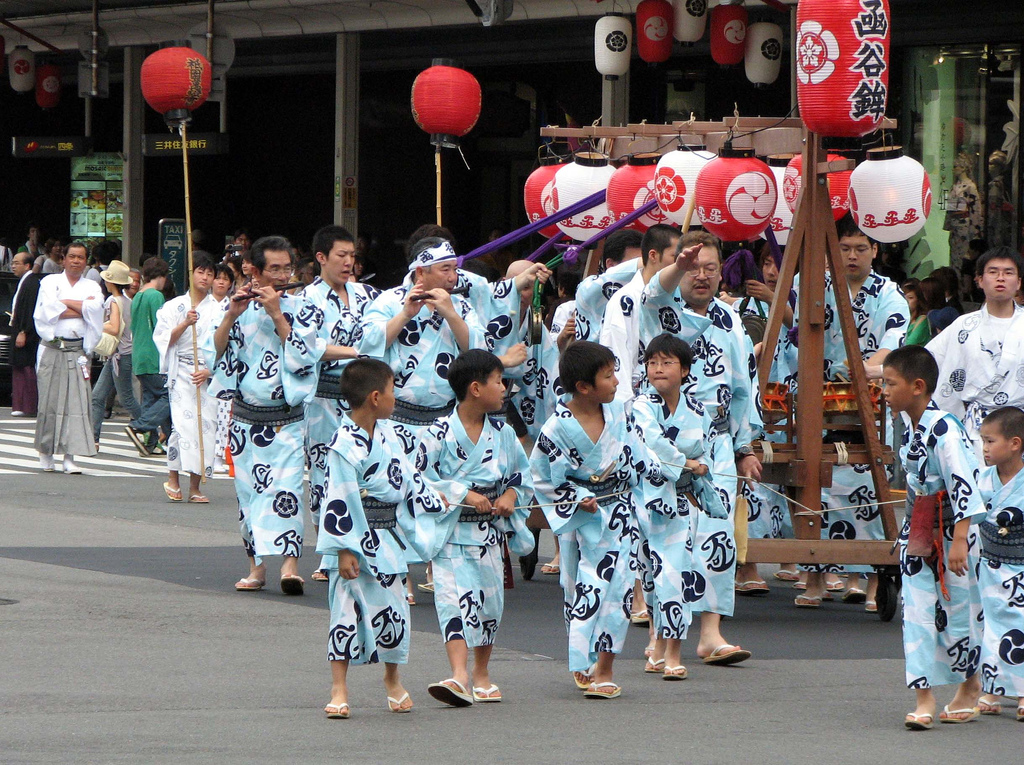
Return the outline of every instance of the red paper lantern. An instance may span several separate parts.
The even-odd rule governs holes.
[[[716,63],[726,66],[736,65],[744,61],[745,44],[748,16],[746,9],[741,5],[720,5],[711,10],[711,28],[710,37],[712,58]]]
[[[867,159],[852,172],[849,189],[850,208],[855,222],[860,229],[870,237],[884,243],[905,241],[922,229],[931,210],[932,196],[929,176],[922,165],[914,159],[904,156],[900,147],[868,150]]]
[[[530,222],[532,223],[554,213],[555,207],[552,194],[554,175],[565,165],[552,158],[541,159],[541,166],[534,170],[528,178],[524,186],[524,205]],[[550,238],[561,231],[556,224],[552,224],[539,231],[542,236]]]
[[[442,59],[435,59],[432,66],[419,74],[413,82],[411,100],[413,117],[420,128],[431,135],[430,142],[436,146],[457,147],[460,138],[468,133],[475,125],[480,115],[482,98],[481,87],[475,77],[465,70],[452,66],[452,62]]]
[[[848,193],[851,170],[827,173],[827,181],[831,207],[834,219],[838,221],[849,211],[849,204]],[[783,196],[790,211],[795,213],[797,203],[802,187],[802,154],[797,154],[789,161],[784,175],[783,188]],[[827,158],[829,162],[845,159],[839,154],[828,154]]]
[[[801,0],[797,9],[796,57],[797,91],[800,114],[808,129],[826,136],[860,137],[876,130],[884,116],[887,101],[889,74],[890,17],[888,0]]]
[[[614,221],[620,220],[655,198],[655,176],[660,155],[656,153],[629,156],[627,163],[615,171],[608,183],[607,204]],[[625,227],[644,232],[653,225],[667,222],[667,216],[659,207],[653,209]]]
[[[718,158],[707,163],[698,175],[696,185],[696,210],[698,218],[706,230],[725,241],[744,241],[756,238],[770,224],[778,198],[776,182],[770,168],[763,162],[755,158],[753,149],[723,149]]]
[[[641,0],[636,9],[636,37],[638,45],[638,52],[642,60],[651,63],[665,62],[671,55],[673,39],[673,7],[667,0]]]
[[[40,108],[47,109],[55,108],[59,103],[61,92],[61,75],[59,67],[52,65],[43,65],[36,68],[36,76],[35,95],[37,104]]]
[[[212,76],[212,66],[204,56],[188,47],[170,47],[158,50],[145,59],[141,68],[140,81],[143,97],[152,108],[163,115],[168,123],[187,122],[191,117],[191,112],[205,102],[210,92]]]

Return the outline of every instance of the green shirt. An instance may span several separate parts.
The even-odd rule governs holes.
[[[133,340],[132,363],[134,375],[160,374],[160,358],[153,339],[153,333],[156,323],[157,312],[165,302],[163,294],[157,289],[151,288],[139,292],[132,301],[131,326]]]
[[[910,323],[906,336],[904,345],[926,345],[931,338],[931,329],[927,317],[922,316]]]

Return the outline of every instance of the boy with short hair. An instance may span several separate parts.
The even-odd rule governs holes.
[[[892,351],[883,362],[884,394],[891,411],[903,414],[907,429],[899,455],[907,476],[908,495],[913,497],[899,541],[903,584],[903,632],[907,684],[917,692],[917,707],[905,717],[905,726],[912,730],[928,730],[934,724],[936,703],[932,688],[938,685],[958,684],[956,695],[937,718],[944,723],[965,723],[977,718],[981,683],[977,675],[981,641],[980,606],[976,575],[977,557],[970,525],[986,513],[977,484],[977,462],[964,427],[953,415],[940,411],[931,400],[939,371],[933,356],[922,346],[905,346]]]
[[[980,526],[982,562],[978,574],[982,608],[984,613],[984,632],[981,648],[981,658],[983,691],[990,695],[979,700],[980,713],[996,715],[1002,712],[998,696],[1017,696],[1016,720],[1024,722],[1024,664],[1019,660],[1024,648],[1024,616],[1021,611],[1024,600],[1024,514],[1020,506],[1024,488],[1024,411],[1014,406],[999,408],[984,419],[980,431],[987,468],[980,473],[978,485],[987,508],[987,516]]]
[[[463,352],[449,367],[448,380],[458,402],[455,412],[430,425],[421,441],[417,465],[430,485],[460,510],[449,514],[439,533],[445,544],[432,560],[435,606],[453,676],[428,687],[429,694],[444,703],[459,707],[478,702],[501,702],[501,689],[490,681],[488,664],[503,613],[506,545],[517,555],[528,555],[534,548],[533,534],[525,526],[533,488],[528,459],[511,426],[487,415],[500,411],[504,400],[503,366],[498,357],[484,350],[474,349]],[[467,667],[469,646],[473,648],[474,659],[472,684]]]
[[[633,489],[643,480],[659,486],[665,483],[659,466],[636,431],[622,404],[614,401],[617,384],[614,354],[606,347],[587,341],[578,341],[567,348],[559,361],[559,375],[569,397],[559,402],[554,413],[546,422],[530,457],[534,483],[552,532],[561,538],[561,572],[569,645],[569,668],[578,687],[590,698],[617,699],[622,689],[612,681],[613,655],[620,652],[628,628],[635,576],[628,565],[635,537]]]
[[[348,664],[385,663],[384,683],[390,712],[409,712],[413,703],[399,680],[398,665],[407,662],[411,632],[410,615],[403,584],[408,568],[395,529],[400,525],[405,537],[427,561],[437,553],[436,521],[444,516],[444,504],[413,466],[418,441],[403,427],[387,420],[394,408],[394,373],[388,365],[372,359],[356,359],[345,367],[340,382],[341,391],[352,410],[343,415],[340,428],[329,446],[317,548],[329,570],[329,600],[332,620],[327,649],[333,679],[331,701],[324,710],[328,718],[342,719],[350,717],[347,683]]]

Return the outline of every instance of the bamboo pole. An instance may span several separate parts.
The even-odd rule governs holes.
[[[442,169],[441,148],[439,144],[435,150],[436,187],[436,222],[438,226],[443,226],[442,217]]]

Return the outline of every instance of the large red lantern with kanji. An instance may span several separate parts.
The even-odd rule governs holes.
[[[166,122],[170,124],[188,122],[191,118],[191,112],[203,104],[209,96],[212,77],[212,66],[204,56],[191,48],[178,46],[160,49],[148,56],[141,66],[140,81],[143,97],[152,108],[163,115]]]
[[[855,222],[862,232],[875,240],[885,243],[905,241],[922,229],[931,210],[932,194],[929,176],[922,165],[912,158],[903,156],[901,146],[868,150],[866,160],[852,172],[849,188],[850,209]]]
[[[698,175],[696,183],[696,211],[698,218],[705,229],[725,241],[743,241],[757,238],[770,224],[778,198],[776,182],[770,168],[763,162],[755,158],[753,149],[745,148],[741,149],[723,148],[718,158],[708,162]]]
[[[851,170],[830,172],[826,175],[829,194],[830,205],[834,219],[838,221],[849,211],[849,204],[848,193]],[[797,203],[802,187],[802,154],[797,154],[789,162],[784,174],[782,194],[791,213],[795,213]],[[828,154],[826,159],[830,162],[844,160],[843,156],[836,154]]]
[[[748,14],[743,5],[719,5],[711,10],[711,29],[710,33],[711,53],[713,60],[720,65],[727,66],[737,65],[744,60],[746,34],[747,30]]]
[[[431,144],[453,148],[458,146],[460,138],[464,136],[475,126],[481,112],[482,94],[480,84],[472,74],[443,59],[435,59],[432,66],[419,74],[413,82],[411,100],[413,117],[420,128],[431,135]]]
[[[602,190],[606,190],[611,177],[615,170],[609,165],[607,155],[595,152],[581,152],[576,155],[573,162],[559,169],[555,175],[552,185],[552,198],[557,212],[585,199]],[[567,219],[558,222],[558,228],[569,237],[581,242],[606,229],[614,222],[606,202],[601,202]]]
[[[889,78],[890,17],[888,0],[800,0],[797,10],[797,30],[795,43],[798,104],[801,117],[809,130],[826,136],[860,137],[878,129],[886,109]]]
[[[37,104],[40,108],[47,109],[55,108],[59,103],[61,92],[61,75],[59,67],[52,65],[43,65],[36,68],[36,78],[35,95]]]
[[[636,35],[638,52],[642,60],[651,63],[665,62],[671,55],[673,40],[673,7],[667,0],[641,0],[636,9]]]
[[[607,204],[614,221],[618,221],[655,199],[655,175],[660,155],[654,153],[646,153],[629,157],[626,164],[617,169],[611,177],[608,184]],[[651,225],[667,222],[667,218],[664,212],[657,207],[625,226],[644,233]]]
[[[546,158],[541,160],[541,166],[534,170],[527,179],[524,186],[524,204],[530,223],[535,222],[554,213],[555,209],[552,193],[554,176],[565,164],[560,162],[555,158]],[[541,235],[549,238],[559,233],[560,229],[554,223],[540,230]]]

